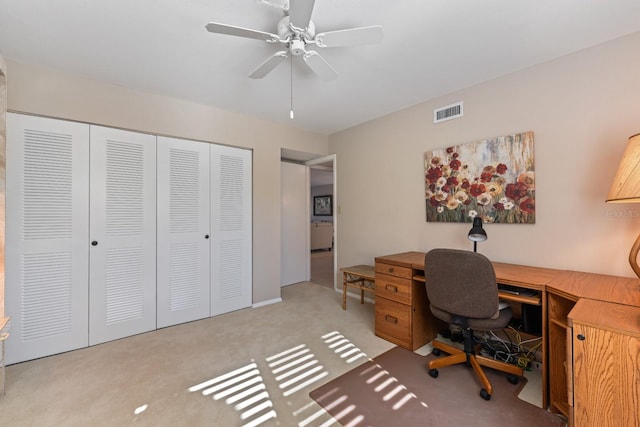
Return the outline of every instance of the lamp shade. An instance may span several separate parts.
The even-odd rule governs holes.
[[[486,232],[483,228],[482,223],[482,219],[476,216],[473,220],[473,226],[468,234],[468,239],[475,242],[483,241],[487,240],[487,236]]]
[[[607,198],[606,202],[629,203],[640,202],[640,133],[630,137]]]

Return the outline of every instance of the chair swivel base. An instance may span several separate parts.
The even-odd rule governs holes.
[[[434,350],[440,350],[449,354],[449,356],[429,361],[429,375],[434,378],[437,378],[438,374],[437,368],[449,366],[457,364],[466,363],[471,366],[479,379],[483,387],[480,392],[480,396],[488,401],[493,393],[493,388],[482,368],[484,366],[505,372],[509,374],[508,380],[514,384],[518,381],[517,377],[522,377],[523,373],[522,369],[514,365],[509,364],[492,359],[474,352],[466,352],[456,347],[434,340],[432,343]]]

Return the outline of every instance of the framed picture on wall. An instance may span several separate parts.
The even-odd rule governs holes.
[[[325,195],[323,196],[314,196],[313,211],[313,216],[332,216],[332,195]]]

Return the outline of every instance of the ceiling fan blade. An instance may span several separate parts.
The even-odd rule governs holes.
[[[367,27],[363,27],[319,33],[315,37],[316,45],[320,47],[338,47],[377,43],[383,40],[383,33],[382,26],[371,26]]]
[[[309,22],[311,21],[311,17],[315,2],[315,0],[289,0],[289,10],[290,24],[295,27],[304,30],[309,26]]]
[[[206,24],[206,28],[209,32],[221,34],[237,36],[262,40],[269,42],[279,42],[279,37],[274,34],[256,30],[248,29],[240,27],[212,22]]]
[[[306,63],[318,76],[324,80],[331,80],[336,78],[338,74],[317,52],[313,51],[307,51],[303,56],[303,58]]]
[[[278,65],[286,59],[289,55],[288,51],[279,51],[270,57],[251,73],[249,77],[253,79],[259,79],[264,77],[270,72]]]

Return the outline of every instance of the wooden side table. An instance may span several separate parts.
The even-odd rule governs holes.
[[[375,293],[375,270],[373,266],[367,265],[357,265],[355,266],[347,267],[340,269],[343,273],[343,303],[342,307],[344,311],[346,309],[347,287],[352,287],[360,290],[361,294],[361,304],[364,303],[364,291]]]

